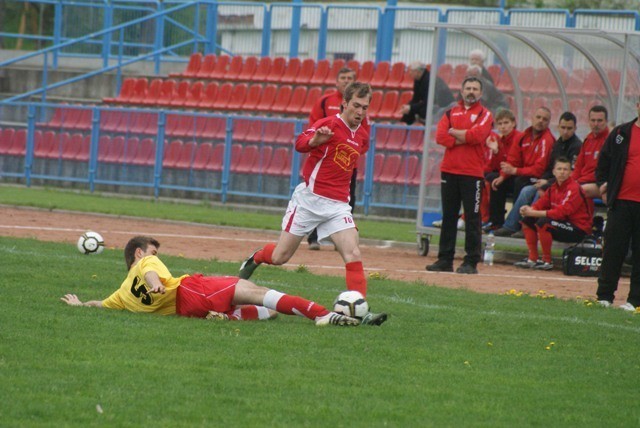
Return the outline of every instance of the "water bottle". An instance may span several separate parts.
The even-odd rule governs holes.
[[[485,244],[484,253],[484,259],[483,261],[484,265],[491,266],[493,265],[494,258],[495,244],[495,239],[494,235],[491,231],[487,236]]]

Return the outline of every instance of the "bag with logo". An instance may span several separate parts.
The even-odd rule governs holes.
[[[563,252],[562,263],[564,275],[570,275],[592,277],[598,276],[602,261],[602,247],[594,238],[590,237],[577,244],[567,248]]]

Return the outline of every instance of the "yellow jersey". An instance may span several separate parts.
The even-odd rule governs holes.
[[[152,255],[143,258],[130,269],[127,277],[118,290],[102,302],[103,307],[112,309],[127,310],[135,312],[157,313],[163,315],[171,315],[176,313],[176,293],[182,279],[190,275],[184,275],[175,279],[160,259],[156,256]],[[145,274],[149,272],[155,272],[166,289],[164,294],[147,292],[152,288],[145,282]]]

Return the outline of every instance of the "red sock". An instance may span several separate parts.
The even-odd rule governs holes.
[[[529,252],[528,258],[533,261],[537,261],[539,256],[537,246],[538,240],[538,236],[537,231],[525,225],[524,224],[522,228],[525,238]]]
[[[320,305],[301,297],[289,295],[273,290],[269,290],[265,295],[263,305],[267,308],[275,310],[280,313],[291,315],[297,315],[304,316],[312,320],[319,316],[323,316],[330,312],[327,309]]]
[[[264,263],[269,264],[273,264],[272,259],[272,255],[275,248],[276,244],[271,243],[266,245],[254,255],[254,261],[259,264]]]
[[[551,255],[551,251],[553,239],[551,233],[546,224],[544,226],[538,229],[538,234],[542,250],[543,257],[543,261],[548,263],[552,263]]]
[[[346,269],[346,285],[348,290],[353,291],[357,291],[361,293],[366,298],[367,284],[364,272],[363,265],[361,261],[356,262],[350,262],[345,265]]]

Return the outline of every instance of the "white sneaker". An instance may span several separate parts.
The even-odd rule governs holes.
[[[330,312],[324,316],[320,316],[315,318],[315,322],[316,326],[336,325],[341,326],[356,326],[360,324],[360,322],[358,319],[350,317],[334,312]]]
[[[612,306],[612,303],[606,300],[598,300],[597,304],[598,303],[601,306],[607,308]]]
[[[465,228],[465,220],[461,218],[459,218],[457,224],[457,229],[460,230],[464,230]]]
[[[437,221],[433,221],[432,224],[433,227],[440,228],[442,227],[442,220],[435,220]]]
[[[631,303],[627,302],[619,306],[620,309],[631,312],[635,312],[636,309]]]

